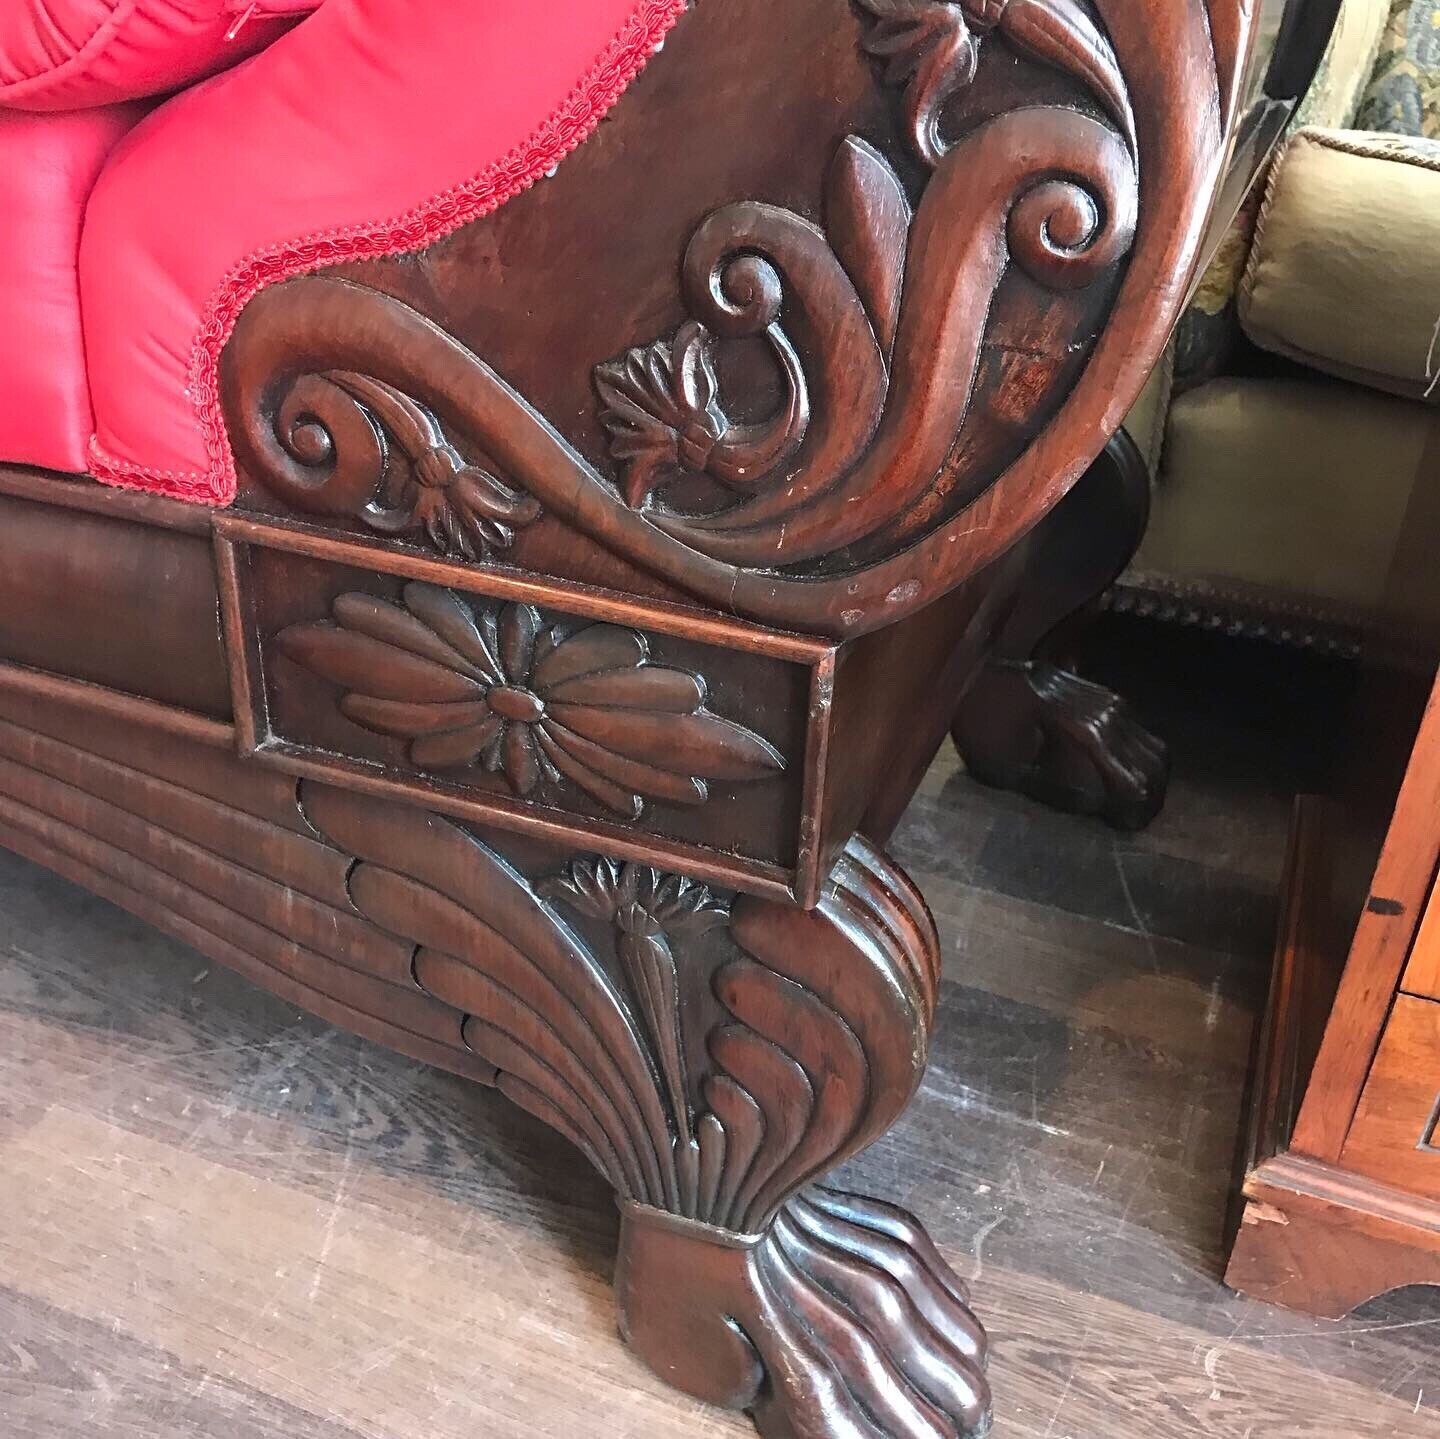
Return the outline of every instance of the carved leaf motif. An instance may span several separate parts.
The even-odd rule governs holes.
[[[847,136],[827,173],[825,214],[828,236],[862,300],[887,359],[894,344],[904,280],[906,250],[912,216],[909,201],[892,167],[875,148],[858,136]]]
[[[393,805],[306,782],[301,801],[312,825],[359,861],[349,879],[355,908],[380,927],[419,946],[413,969],[423,988],[467,1017],[463,1032],[470,1047],[501,1070],[500,1090],[574,1141],[625,1198],[672,1208],[679,1202],[669,1155],[672,1141],[648,1053],[623,996],[588,949],[540,896],[501,856],[457,825],[409,806]]]
[[[1137,196],[1133,158],[1119,135],[1098,120],[1059,106],[1002,113],[973,127],[942,157],[911,222],[903,295],[889,367],[876,349],[883,381],[863,408],[825,405],[784,481],[715,515],[700,517],[657,513],[651,523],[708,556],[744,567],[772,567],[815,559],[873,534],[923,497],[941,472],[969,410],[995,293],[1009,264],[1054,291],[1080,290],[1109,275],[1129,251],[1135,232]],[[732,208],[709,217],[696,237],[723,218],[732,231],[745,224],[748,245],[779,256],[787,280],[811,274],[809,263],[791,263],[809,237],[793,216],[769,206],[749,217]],[[799,285],[785,301],[804,312],[809,298]],[[820,349],[819,363],[864,352]],[[851,282],[844,278],[868,333],[872,328]],[[843,172],[853,161],[854,152],[843,146],[836,161]],[[846,315],[834,291],[828,296],[833,319]],[[707,248],[725,253],[717,237]]]
[[[670,938],[671,934],[694,934],[727,921],[729,908],[700,883],[646,866],[599,859],[574,861],[566,872],[540,885],[540,892],[565,901],[578,912],[609,923],[614,929],[616,954],[639,1006],[665,1086],[676,1139],[677,1183],[693,1204],[699,1185],[699,1154],[686,1087],[685,1053],[677,965]]]
[[[885,83],[905,89],[906,112],[916,153],[932,167],[937,166],[948,149],[940,134],[939,121],[948,99],[975,79],[981,36],[994,32],[1020,53],[1069,75],[1086,87],[1116,123],[1133,152],[1136,141],[1134,117],[1124,79],[1108,40],[1082,5],[1071,0],[907,0],[857,0],[875,23],[863,42],[866,50],[885,63]]]
[[[602,623],[573,631],[545,624],[537,610],[523,603],[488,607],[477,616],[447,590],[414,581],[404,588],[404,607],[362,593],[343,594],[332,604],[332,620],[291,625],[275,636],[279,649],[297,663],[346,690],[338,707],[353,722],[376,732],[408,739],[411,762],[426,770],[481,766],[504,775],[515,793],[527,797],[543,782],[569,781],[618,814],[638,819],[646,799],[696,805],[708,799],[707,779],[746,782],[766,779],[784,769],[783,757],[759,735],[704,709],[705,682],[693,673],[651,663],[643,634]]]
[[[1111,44],[1090,15],[1076,0],[1010,0],[999,7],[998,30],[1017,50],[1070,75],[1085,85],[1117,124],[1133,153],[1136,148],[1135,121],[1127,87]]]
[[[971,0],[965,5],[927,0],[858,0],[876,22],[863,41],[866,50],[884,62],[886,83],[903,88],[912,143],[920,157],[933,167],[945,153],[938,125],[946,101],[975,78],[979,49],[967,20],[967,12],[989,8],[983,0]]]
[[[734,489],[745,491],[764,480],[778,462],[801,442],[809,422],[809,401],[803,369],[790,341],[777,323],[765,330],[781,367],[787,391],[782,407],[769,421],[756,425],[733,424],[718,404],[718,384],[712,360],[713,338],[704,324],[692,319],[681,326],[671,341],[659,340],[596,367],[594,381],[601,404],[599,419],[609,435],[611,454],[622,470],[622,491],[632,508],[642,508],[651,492],[687,473],[705,473]]]

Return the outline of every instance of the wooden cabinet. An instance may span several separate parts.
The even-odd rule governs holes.
[[[1260,1038],[1255,1094],[1243,1191],[1244,1207],[1226,1281],[1242,1291],[1299,1309],[1336,1317],[1378,1293],[1407,1283],[1440,1283],[1440,884],[1440,684],[1437,680],[1421,719],[1369,882],[1354,893],[1345,874],[1365,852],[1365,811],[1386,788],[1357,760],[1365,803],[1342,805],[1302,799],[1297,813],[1271,999]]]

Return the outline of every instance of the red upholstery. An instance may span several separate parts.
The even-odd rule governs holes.
[[[314,8],[318,0],[261,0],[243,22],[248,7],[235,0],[4,0],[0,5],[0,106],[41,110],[64,110],[162,93],[234,64],[270,42],[294,19],[297,10]]]
[[[93,425],[86,379],[76,267],[85,204],[96,179],[113,147],[144,111],[133,104],[50,116],[0,111],[0,458],[75,472],[87,468],[86,449]]]
[[[215,396],[217,355],[240,308],[259,286],[303,269],[422,246],[533,182],[587,135],[683,9],[683,0],[450,0],[418,8],[413,0],[327,0],[320,11],[249,62],[182,94],[158,109],[107,167],[92,197],[81,248],[80,283],[96,434],[90,466],[103,478],[214,504],[232,499],[236,482]]]

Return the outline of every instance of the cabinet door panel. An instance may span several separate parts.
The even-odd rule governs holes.
[[[1440,1199],[1440,1003],[1403,994],[1398,995],[1341,1155],[1342,1166],[1419,1194]]]

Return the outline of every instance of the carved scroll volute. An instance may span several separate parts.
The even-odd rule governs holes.
[[[1136,220],[1134,120],[1114,53],[1085,10],[1068,0],[861,0],[874,19],[863,43],[885,62],[886,81],[903,87],[916,154],[935,170],[914,217],[899,179],[881,153],[855,135],[843,142],[827,176],[824,233],[788,211],[754,202],[726,206],[703,221],[687,248],[682,272],[692,319],[676,338],[676,351],[704,335],[704,421],[678,363],[648,365],[649,391],[632,384],[622,410],[616,399],[616,375],[645,370],[643,348],[596,372],[626,495],[637,506],[684,468],[702,471],[749,495],[717,513],[691,517],[650,508],[650,521],[700,554],[754,569],[809,561],[879,532],[916,502],[937,479],[969,407],[994,294],[1009,264],[1052,291],[1079,290],[1114,272],[1132,244]],[[754,449],[741,486],[716,459],[729,441],[709,359],[710,333],[725,337],[766,333],[782,363],[790,404],[774,423],[786,432],[768,469],[757,469]],[[1119,130],[1065,107],[1042,106],[1000,114],[953,141],[944,134],[945,103],[974,78],[981,35],[994,33],[1027,56],[1068,72],[1094,96]],[[813,390],[804,427],[793,423],[804,386]],[[663,447],[666,469],[652,462]]]
[[[533,497],[505,483],[480,465],[468,463],[450,442],[433,411],[398,387],[357,370],[337,369],[271,375],[252,403],[238,408],[237,457],[278,496],[303,512],[356,519],[378,534],[423,536],[440,553],[474,561],[509,548],[517,531],[537,519],[541,508]]]
[[[897,332],[887,381],[873,327],[859,367],[864,373],[873,357],[883,366],[864,398],[817,410],[797,463],[756,499],[703,519],[656,514],[652,522],[707,555],[748,567],[804,561],[853,543],[902,513],[935,480],[968,408],[993,293],[1008,262],[1051,289],[1082,288],[1110,271],[1130,247],[1136,221],[1134,163],[1123,141],[1110,129],[1078,113],[1051,107],[1004,114],[980,126],[944,156],[910,227]],[[787,224],[758,225],[734,208],[716,213],[702,228],[714,269],[721,273],[736,249],[761,245],[783,255],[793,233]],[[880,156],[851,142],[844,147],[830,179],[830,193],[885,196],[888,183],[873,172],[857,187],[853,172],[885,166]],[[895,275],[899,258],[881,259],[882,226],[893,230],[893,208],[877,205],[866,216],[870,271]],[[852,284],[833,289],[858,310],[861,302]],[[797,309],[805,315],[809,296],[798,292]],[[692,241],[686,271],[697,254]]]
[[[1215,70],[1232,71],[1252,23],[1226,0],[1228,23],[1211,34],[1203,6],[1099,0],[857,0],[858,34],[902,96],[917,156],[934,170],[924,187],[903,186],[885,157],[856,135],[841,142],[822,189],[822,226],[760,200],[725,206],[700,223],[683,257],[682,286],[691,317],[679,328],[599,366],[595,382],[613,461],[603,468],[579,451],[492,367],[405,303],[345,281],[310,275],[262,291],[242,313],[222,360],[227,416],[241,464],[297,507],[352,512],[370,480],[341,483],[348,445],[373,458],[378,427],[402,489],[417,469],[374,405],[337,384],[337,375],[369,376],[453,428],[457,453],[481,455],[518,510],[494,522],[510,534],[540,504],[548,515],[712,605],[775,624],[848,638],[901,618],[995,559],[1057,501],[1118,424],[1162,346],[1183,294],[1224,158]],[[1085,326],[1059,367],[1071,389],[1050,394],[1005,454],[955,443],[992,411],[974,404],[993,303],[1008,269],[1023,271],[1025,304],[1043,311],[1045,290],[1073,296],[1061,310]],[[972,123],[953,103],[988,47],[1005,47],[1074,81],[1074,102],[1024,105]],[[754,371],[716,363],[721,347],[740,337],[763,337],[775,361],[779,400],[767,416],[725,389]],[[682,514],[666,499],[674,477],[697,471],[718,485],[672,487],[724,506]],[[416,535],[429,528],[383,488],[359,515],[365,525],[398,507]],[[310,425],[325,401],[335,421]],[[1136,231],[1141,193],[1148,222]]]

